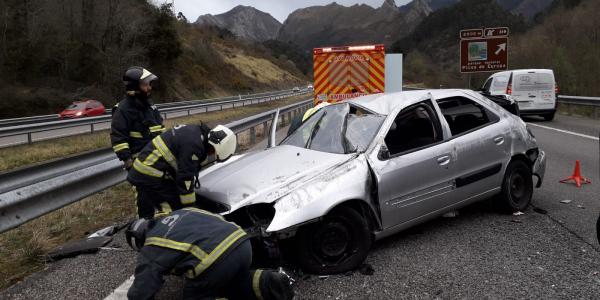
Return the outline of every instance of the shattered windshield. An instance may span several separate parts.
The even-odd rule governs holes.
[[[342,154],[360,151],[364,151],[374,137],[385,118],[385,116],[375,114],[360,108],[345,103],[343,104],[332,105],[322,108],[308,119],[296,130],[281,143],[281,145],[290,145],[325,152]]]

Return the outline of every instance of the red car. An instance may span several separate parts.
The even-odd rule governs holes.
[[[85,100],[81,101],[75,101],[59,114],[61,119],[72,118],[78,118],[82,117],[103,115],[105,112],[105,108],[102,103],[96,100]]]

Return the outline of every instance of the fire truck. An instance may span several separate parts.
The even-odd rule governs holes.
[[[314,101],[315,105],[321,102],[326,102],[335,103],[347,99],[369,94],[379,93],[383,93],[385,89],[385,50],[384,45],[379,44],[376,45],[315,48],[313,51]]]

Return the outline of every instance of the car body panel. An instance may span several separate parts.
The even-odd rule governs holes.
[[[511,159],[518,156],[527,157],[528,153],[539,153],[531,162],[533,171],[542,181],[545,169],[545,153],[538,149],[535,139],[522,120],[478,93],[464,90],[422,90],[387,94],[369,95],[345,101],[351,105],[362,107],[386,117],[373,139],[363,152],[340,154],[321,152],[288,145],[281,145],[262,151],[250,153],[202,171],[199,176],[202,187],[196,191],[200,196],[225,204],[230,208],[225,215],[246,206],[261,203],[274,203],[275,213],[268,227],[262,231],[266,234],[289,231],[308,222],[317,220],[339,205],[348,201],[360,201],[368,207],[375,219],[374,233],[378,239],[413,225],[435,217],[449,210],[456,209],[500,192],[503,175]],[[442,126],[443,141],[389,159],[379,159],[379,153],[385,145],[384,139],[397,114],[407,107],[417,103],[431,100]],[[465,97],[476,102],[497,116],[500,120],[454,137],[435,100],[449,97]],[[447,156],[447,161],[438,159]]]
[[[327,153],[286,145],[268,149],[263,151],[252,152],[239,157],[234,161],[217,168],[209,169],[200,173],[198,178],[202,185],[197,191],[201,196],[226,205],[233,211],[243,206],[258,203],[270,203],[282,197],[297,188],[302,186],[330,168],[346,161],[353,156],[349,155]]]

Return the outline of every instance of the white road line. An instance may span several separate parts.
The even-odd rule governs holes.
[[[545,126],[537,124],[532,123],[528,123],[526,124],[542,128],[559,132],[581,137],[597,141],[599,141],[599,138],[597,137],[592,136],[578,133],[570,131],[559,129],[553,127]]]
[[[116,289],[108,296],[103,300],[126,300],[127,298],[127,293],[129,289],[133,283],[134,279],[133,275],[125,281]]]

